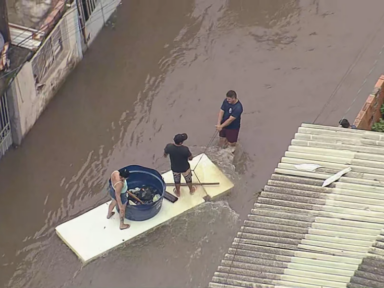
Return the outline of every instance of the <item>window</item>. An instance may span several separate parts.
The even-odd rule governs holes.
[[[95,9],[99,1],[100,0],[83,0],[81,1],[84,14],[85,20],[85,21],[89,21],[88,20]]]
[[[62,29],[66,22],[62,21],[53,31],[49,38],[45,42],[35,56],[32,63],[32,67],[36,82],[39,83],[46,75],[50,68],[52,68],[55,63],[62,53],[64,49],[63,41],[64,41],[63,37],[68,36],[68,35],[62,33]]]

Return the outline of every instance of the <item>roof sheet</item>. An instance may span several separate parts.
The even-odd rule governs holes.
[[[355,288],[384,287],[384,197],[384,133],[308,124],[302,124],[287,151],[265,187],[237,235],[209,284],[210,288],[258,287],[262,288],[271,287],[339,288],[344,287]],[[329,186],[322,188],[323,180],[350,166],[351,171]],[[297,168],[297,164],[316,164],[321,166],[314,171],[304,171]]]

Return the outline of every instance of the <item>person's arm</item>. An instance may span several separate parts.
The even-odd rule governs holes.
[[[217,125],[220,125],[223,118],[224,112],[224,110],[220,109],[218,117]]]
[[[169,154],[169,145],[167,145],[164,150],[164,157],[166,158]]]
[[[221,129],[227,127],[229,125],[243,113],[242,109],[237,107],[237,108],[232,111],[232,115],[222,124],[220,125]]]
[[[225,99],[222,104],[219,112],[217,125],[220,125],[224,115],[224,113],[226,101]]]
[[[224,128],[231,124],[236,118],[237,117],[230,116],[224,123],[219,126],[222,128]]]
[[[188,160],[191,161],[193,160],[193,156],[189,149],[190,148],[186,148],[188,149]]]

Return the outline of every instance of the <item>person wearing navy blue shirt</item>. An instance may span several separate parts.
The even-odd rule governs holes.
[[[242,103],[238,100],[236,92],[232,90],[227,92],[226,97],[221,106],[216,127],[219,132],[220,140],[220,144],[223,148],[227,143],[232,147],[235,147],[237,143],[240,129],[241,125],[241,116],[243,112],[243,108]]]

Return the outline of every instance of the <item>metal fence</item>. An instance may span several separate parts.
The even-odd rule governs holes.
[[[7,95],[5,92],[4,94],[0,96],[0,158],[2,157],[12,144],[11,126],[8,107],[7,99]]]

